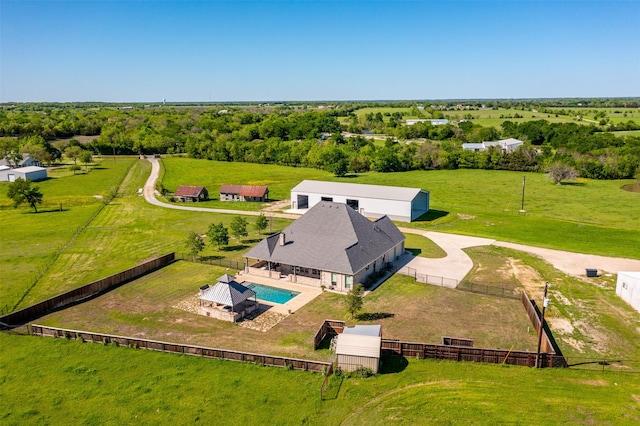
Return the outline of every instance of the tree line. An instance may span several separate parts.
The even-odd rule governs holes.
[[[75,162],[85,154],[123,154],[186,153],[194,158],[320,168],[341,176],[349,173],[468,168],[527,171],[546,171],[551,164],[561,163],[574,168],[581,177],[600,179],[633,178],[640,167],[640,136],[617,136],[604,130],[601,126],[572,123],[551,123],[545,120],[535,120],[517,123],[506,119],[500,128],[479,125],[468,119],[441,125],[431,125],[429,121],[408,126],[403,123],[406,116],[443,117],[442,109],[436,104],[417,107],[416,102],[403,104],[410,112],[367,113],[360,117],[353,112],[364,105],[349,103],[324,109],[306,106],[286,106],[245,108],[240,106],[179,108],[171,107],[120,109],[113,107],[79,108],[75,106],[55,106],[32,110],[26,107],[0,110],[0,156],[14,158],[26,152],[48,164],[60,160],[64,154]],[[504,138],[516,138],[524,141],[525,145],[513,153],[494,148],[478,152],[463,150],[462,143],[498,140]],[[95,136],[89,143],[67,141],[62,144],[54,140],[78,135]],[[374,141],[364,136],[369,132],[384,133],[387,141]],[[637,127],[633,121],[614,125],[616,129]],[[358,135],[342,136],[345,130]]]

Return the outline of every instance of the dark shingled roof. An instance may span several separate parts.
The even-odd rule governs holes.
[[[244,255],[245,257],[346,274],[354,274],[361,270],[406,238],[386,215],[374,223],[343,203],[320,202],[280,233],[272,235],[263,240]],[[280,234],[284,234],[285,245],[279,244]]]

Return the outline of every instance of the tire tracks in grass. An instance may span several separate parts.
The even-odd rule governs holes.
[[[461,383],[461,380],[442,380],[438,381],[415,383],[401,388],[397,388],[377,396],[366,403],[356,408],[356,410],[350,413],[339,425],[344,425],[353,424],[352,422],[361,412],[365,411],[368,407],[377,405],[382,401],[390,397],[414,388],[426,386],[439,385],[451,385]]]
[[[136,162],[131,162],[126,173],[115,191],[107,198],[103,199],[96,211],[89,217],[85,223],[78,227],[69,240],[56,250],[50,261],[46,263],[44,268],[39,273],[34,280],[25,290],[20,298],[12,307],[9,312],[15,311],[28,297],[31,293],[42,280],[44,276],[50,272],[52,267],[56,264],[64,253],[91,224],[97,218],[107,205],[109,205],[112,201],[121,191],[125,183],[128,179]]]

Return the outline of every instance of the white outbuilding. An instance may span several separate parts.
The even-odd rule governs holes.
[[[618,275],[616,289],[616,294],[635,309],[640,312],[640,272],[618,272]]]
[[[25,179],[29,179],[33,181],[43,180],[47,178],[47,169],[42,167],[35,166],[31,166],[16,168],[10,168],[6,166],[0,166],[0,181],[8,182],[12,182],[19,178]]]
[[[430,196],[428,191],[418,188],[413,188],[336,182],[305,180],[291,190],[291,210],[305,211],[322,201],[344,203],[366,217],[377,218],[387,215],[392,220],[407,222],[413,221],[429,211]]]
[[[381,325],[357,325],[354,327],[345,327],[343,333],[337,335],[336,346],[336,354],[338,367],[344,371],[353,371],[359,368],[369,368],[375,375],[379,370],[381,347]]]

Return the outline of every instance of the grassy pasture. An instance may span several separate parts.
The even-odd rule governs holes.
[[[120,158],[115,162],[97,162],[89,172],[65,177],[55,177],[36,183],[44,195],[43,205],[39,207],[39,213],[35,214],[28,206],[21,206],[18,210],[8,207],[13,203],[6,196],[8,183],[0,183],[0,209],[2,216],[0,223],[0,265],[3,275],[2,291],[0,291],[0,309],[4,306],[11,308],[36,279],[55,258],[60,249],[70,241],[79,228],[87,224],[88,220],[96,214],[103,205],[103,200],[94,196],[108,197],[111,191],[118,186],[125,176],[134,159]]]
[[[536,424],[603,424],[630,425],[639,423],[638,400],[640,381],[632,374],[568,370],[540,370],[507,366],[391,358],[382,367],[386,373],[367,379],[331,379],[323,402],[319,396],[322,375],[260,366],[72,341],[4,334],[0,335],[0,376],[3,386],[3,402],[0,408],[0,420],[7,425],[44,424],[148,424],[191,423],[241,425],[252,423],[330,425],[413,424],[428,421],[437,423],[484,424],[488,419],[495,424],[513,424],[528,423],[534,418]]]
[[[640,258],[640,214],[638,194],[620,190],[621,185],[634,182],[630,180],[612,181],[581,180],[559,186],[552,183],[545,174],[502,171],[468,170],[416,171],[389,174],[369,172],[346,178],[336,178],[329,173],[311,169],[252,164],[238,164],[179,158],[165,160],[166,176],[173,175],[195,184],[206,184],[202,176],[212,182],[228,182],[229,167],[236,167],[248,176],[262,176],[260,183],[274,188],[274,198],[285,199],[289,197],[289,190],[304,179],[319,179],[331,181],[413,187],[420,187],[430,191],[432,211],[425,220],[405,225],[417,228],[484,236],[503,240],[572,251],[624,257]],[[520,215],[523,176],[526,176],[525,199],[526,215]],[[168,188],[177,180],[169,178]],[[244,203],[233,203],[234,208]],[[230,203],[222,203],[226,209]],[[179,173],[171,172],[174,167]]]
[[[184,212],[152,206],[136,193],[144,184],[150,172],[151,164],[145,161],[137,161],[122,185],[120,195],[103,208],[101,212],[61,255],[58,260],[47,272],[22,304],[24,306],[135,265],[146,259],[173,251],[185,252],[184,243],[189,232],[193,231],[203,235],[211,222],[223,222],[227,227],[234,216],[202,212]],[[231,238],[229,251],[217,251],[217,247],[209,247],[200,255],[205,256],[241,258],[240,252],[250,246]],[[273,229],[281,229],[289,222],[274,218],[272,222]],[[255,219],[249,218],[249,240],[260,238],[251,227]]]

